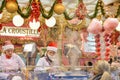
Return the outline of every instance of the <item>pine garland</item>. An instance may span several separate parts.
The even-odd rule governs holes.
[[[19,6],[18,4],[18,9],[17,12],[24,18],[28,18],[30,16],[31,10],[31,6],[32,0],[29,0],[30,5],[26,8],[26,11],[28,12],[24,13],[22,12]],[[18,3],[17,0],[15,1]]]
[[[119,7],[117,11],[117,14],[115,15],[116,19],[120,14],[120,4]]]
[[[95,7],[95,11],[93,15],[91,16],[87,15],[88,18],[92,18],[91,19],[96,17],[98,13],[99,1],[98,1]]]
[[[66,20],[70,20],[74,18],[73,17],[69,17],[68,13],[67,12],[66,10],[64,13],[63,13]]]
[[[54,7],[55,3],[56,5],[57,0],[55,0],[55,1],[52,6],[50,10],[49,12],[48,10],[48,14],[49,15],[45,14],[45,10],[42,5],[40,1],[40,9],[42,10],[40,10],[42,14],[43,17],[48,19],[49,18],[53,15]]]
[[[2,3],[1,7],[0,8],[0,13],[1,13],[6,4],[6,0],[3,0]]]
[[[47,15],[45,12],[45,10],[42,5],[40,1],[41,0],[39,0],[40,4],[40,10],[42,14],[43,17],[48,19],[49,18],[53,15],[54,10],[54,6],[57,2],[57,0],[55,0],[50,10],[50,12],[49,10]],[[102,4],[104,3],[100,0],[98,0],[98,1],[95,7],[95,11],[93,15],[91,16],[87,15],[88,18],[95,18],[97,16],[99,8],[98,10],[99,7],[103,16],[104,15],[106,14],[104,10],[104,9]],[[30,16],[31,10],[31,4],[33,0],[29,0],[29,4],[30,3],[28,7],[26,9],[26,13],[23,13],[22,10],[21,11],[19,4],[18,7],[18,11],[17,9],[18,14],[19,14],[24,18],[28,18]],[[64,13],[63,13],[66,20],[70,20],[74,18],[72,17],[70,17],[67,12],[66,10]],[[0,8],[0,13],[1,13],[6,4],[6,0],[3,0]],[[120,14],[120,4],[117,11],[117,12],[115,16],[117,18]],[[79,3],[84,1],[82,0],[78,0]],[[17,4],[18,4],[17,0],[16,0]]]

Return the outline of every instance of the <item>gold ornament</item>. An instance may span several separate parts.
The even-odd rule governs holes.
[[[64,4],[63,6],[61,3],[56,3],[58,4],[55,4],[54,8],[54,12],[59,15],[63,13],[65,10]]]
[[[13,13],[17,11],[18,9],[18,5],[15,1],[11,0],[9,0],[6,4],[6,8],[8,12]]]

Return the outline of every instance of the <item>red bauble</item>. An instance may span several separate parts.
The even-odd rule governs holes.
[[[111,36],[110,35],[106,33],[104,36],[105,37]]]
[[[96,48],[96,52],[100,52],[101,49],[100,48]]]
[[[97,59],[97,60],[101,60],[101,59],[100,55]]]
[[[96,53],[99,57],[101,54],[100,52],[96,52]]]
[[[98,34],[94,37],[96,38],[100,38],[100,34]]]
[[[106,51],[105,56],[108,56],[111,55],[107,52]]]
[[[95,46],[97,47],[95,48],[97,48],[101,46],[100,42],[97,42]]]
[[[100,38],[95,38],[95,42],[98,43],[96,42],[100,42]]]
[[[106,41],[105,45],[108,46],[111,44],[107,42]]]
[[[110,52],[110,48],[106,48],[106,52]]]
[[[108,39],[110,38],[106,37],[104,38],[105,42],[108,42],[110,40]]]
[[[104,59],[108,61],[109,59],[109,57],[107,55]]]

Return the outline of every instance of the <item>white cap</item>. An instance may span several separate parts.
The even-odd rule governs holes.
[[[8,49],[14,49],[14,45],[10,42],[12,41],[5,41],[4,45],[2,47],[3,51],[7,50]]]

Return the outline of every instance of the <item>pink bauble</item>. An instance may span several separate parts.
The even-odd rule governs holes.
[[[99,47],[97,47],[96,50],[96,52],[100,52],[101,48]]]
[[[105,55],[107,57],[110,55],[109,52],[106,52]]]
[[[98,43],[96,42],[100,42],[100,38],[95,38],[95,42]]]
[[[106,32],[108,33],[112,31],[117,27],[119,23],[118,19],[114,18],[110,18],[106,19],[103,25]]]
[[[100,42],[97,42],[95,46],[97,48],[99,48],[101,46]]]
[[[96,52],[97,56],[100,56],[102,54],[100,52]]]
[[[101,32],[102,30],[102,26],[101,22],[97,19],[96,18],[92,20],[87,29],[88,31],[89,32],[95,34],[97,34]]]
[[[108,61],[110,59],[107,55],[104,59]]]
[[[106,52],[110,52],[110,48],[108,46],[106,49]]]

